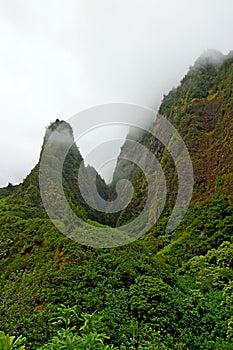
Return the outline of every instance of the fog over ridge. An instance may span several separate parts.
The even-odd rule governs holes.
[[[69,0],[33,2],[26,0],[22,2],[0,2],[0,92],[1,122],[0,157],[1,166],[0,186],[5,186],[9,182],[20,183],[38,161],[46,125],[58,118],[66,120],[71,116],[84,109],[94,105],[113,102],[130,103],[145,106],[157,110],[163,95],[176,86],[200,54],[211,47],[225,54],[232,50],[233,22],[232,17],[233,4],[231,0],[195,1],[179,0],[175,2],[167,0],[146,1],[134,0],[123,1],[103,0],[97,2],[93,0]],[[84,146],[79,146],[83,155],[94,140],[87,137]],[[126,130],[112,130],[112,134],[126,136]],[[96,143],[104,139],[106,132],[95,139]],[[115,155],[119,154],[119,149],[115,149]]]

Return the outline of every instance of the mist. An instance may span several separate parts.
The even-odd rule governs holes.
[[[77,113],[92,106],[115,102],[141,105],[156,111],[164,94],[177,85],[189,68],[202,53],[209,49],[216,49],[226,55],[232,48],[233,27],[232,16],[233,4],[231,0],[220,1],[216,0],[197,1],[183,0],[174,1],[164,0],[116,0],[70,0],[12,1],[0,0],[0,110],[1,125],[0,154],[0,186],[21,182],[38,161],[46,126],[58,118],[66,120]],[[107,140],[110,134],[123,139],[111,154],[115,157],[119,154],[121,144],[129,131],[124,128],[118,128],[86,136],[79,145],[81,152],[84,156],[93,145]],[[108,177],[114,167],[114,163],[106,173]],[[93,164],[96,160],[89,159]]]

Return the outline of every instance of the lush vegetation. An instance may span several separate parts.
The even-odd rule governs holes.
[[[95,249],[77,244],[59,232],[48,218],[41,202],[38,183],[38,165],[34,168],[23,184],[16,188],[11,185],[0,191],[0,330],[0,350],[105,349],[131,350],[136,349],[224,350],[233,349],[233,194],[233,163],[232,159],[233,105],[233,59],[229,56],[220,68],[209,64],[191,69],[178,88],[164,98],[160,111],[177,126],[187,144],[194,165],[195,181],[193,200],[181,225],[171,234],[165,234],[165,228],[177,191],[176,176],[171,158],[157,141],[145,134],[140,141],[150,147],[160,160],[169,183],[169,194],[167,206],[157,226],[139,240],[123,247],[107,249]],[[75,145],[68,154],[64,168],[64,188],[69,201],[79,216],[93,225],[106,224],[119,225],[126,222],[139,213],[145,201],[146,182],[142,173],[133,167],[129,176],[135,187],[133,202],[118,216],[98,216],[98,212],[89,209],[80,196],[77,185],[76,171],[82,159]],[[98,177],[99,190],[104,198],[114,197],[114,190],[110,187],[106,188],[102,179]],[[123,165],[119,162],[114,176],[115,180],[119,178]],[[53,129],[61,123],[57,121],[49,127]]]

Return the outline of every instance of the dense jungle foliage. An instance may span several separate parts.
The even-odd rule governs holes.
[[[160,112],[176,126],[186,143],[193,163],[195,180],[193,196],[188,212],[177,229],[169,235],[164,230],[177,194],[177,178],[171,158],[159,143],[150,136],[143,135],[141,142],[150,147],[159,159],[165,172],[169,190],[167,205],[157,225],[141,238],[130,244],[118,248],[96,249],[78,244],[59,232],[47,216],[41,201],[38,180],[39,166],[35,167],[22,184],[16,187],[10,184],[0,192],[0,350],[18,349],[45,350],[60,349],[119,349],[123,350],[144,349],[216,350],[233,349],[233,134],[233,59],[231,53],[218,64],[207,58],[200,58],[183,79],[179,87],[171,91],[162,101]],[[67,156],[63,171],[65,193],[71,205],[80,217],[94,225],[107,225],[118,226],[130,220],[141,211],[145,201],[146,185],[143,173],[133,168],[129,177],[135,188],[133,202],[117,216],[107,217],[88,207],[81,197],[77,185],[77,169],[83,160],[75,144]],[[112,186],[106,187],[103,180],[97,175],[98,189],[105,199],[114,197]],[[59,126],[68,130],[72,138],[72,131],[66,123],[58,120],[47,129],[46,135]],[[119,159],[113,179],[118,179],[117,173],[122,173],[122,164]],[[88,192],[88,174],[86,187]]]

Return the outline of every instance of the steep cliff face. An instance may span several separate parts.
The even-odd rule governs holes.
[[[209,199],[216,195],[226,195],[231,203],[233,202],[233,163],[232,159],[233,139],[233,53],[225,56],[217,52],[211,51],[200,57],[190,69],[177,88],[172,90],[163,100],[159,110],[160,114],[166,118],[174,125],[185,142],[191,158],[194,172],[194,188],[192,202]],[[134,166],[119,158],[113,179],[123,178],[124,168],[127,169],[126,177],[130,179],[136,189],[133,201],[133,208],[130,204],[119,216],[118,225],[138,214],[142,209],[145,202],[146,192],[146,183],[142,173]],[[153,151],[163,167],[167,182],[167,208],[174,206],[178,190],[177,173],[171,156],[162,143],[150,135],[144,135],[138,141]],[[129,149],[127,145],[122,149],[122,154],[134,151]]]
[[[43,171],[47,173],[46,182],[47,189],[53,197],[54,203],[59,203],[59,198],[54,196],[56,192],[59,197],[59,191],[55,191],[55,181],[59,178],[58,163],[61,162],[62,168],[62,181],[65,195],[75,211],[84,219],[98,220],[100,222],[104,222],[104,217],[102,213],[100,213],[89,206],[81,195],[78,180],[78,174],[80,166],[83,163],[83,159],[77,146],[74,141],[73,131],[70,125],[67,122],[58,120],[50,124],[46,131],[39,161],[35,167],[19,187],[17,193],[9,200],[16,203],[20,200],[30,207],[39,207],[43,212],[43,204],[41,199],[39,183],[39,177],[41,158],[43,154],[45,147],[47,147],[47,157],[49,157],[48,161],[43,170]],[[93,167],[87,166],[89,167],[84,167],[85,171],[85,176],[83,176],[82,181],[87,197],[92,198],[92,194],[90,191],[89,177],[96,178],[97,188],[103,198],[107,198],[107,187],[104,181]],[[64,159],[64,164],[61,158],[66,147],[66,145],[71,146]]]
[[[180,86],[165,97],[160,108],[160,113],[164,115],[176,126],[183,138],[187,146],[192,159],[195,178],[194,199],[201,195],[208,198],[215,193],[222,194],[226,194],[232,202],[233,177],[232,179],[233,169],[232,155],[233,139],[233,95],[232,91],[233,85],[233,57],[231,53],[216,65],[214,62],[199,59],[182,81]]]

